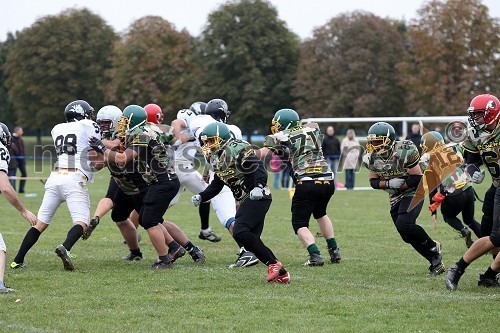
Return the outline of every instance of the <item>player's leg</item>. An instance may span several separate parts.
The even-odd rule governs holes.
[[[464,222],[474,233],[478,238],[482,238],[481,229],[481,225],[476,221],[474,217],[475,211],[475,203],[474,192],[473,187],[470,187],[464,191],[465,201],[462,211],[462,217]]]
[[[4,285],[4,277],[6,261],[6,253],[7,249],[1,233],[0,234],[0,293],[5,293],[14,292],[15,290]]]
[[[118,185],[112,176],[108,185],[108,189],[105,197],[100,200],[94,213],[92,219],[91,217],[89,228],[87,228],[82,237],[83,241],[84,240],[88,239],[99,223],[101,218],[110,211],[113,207],[113,200],[115,196],[118,189]]]
[[[183,245],[178,249],[173,249],[169,248],[169,254],[172,258],[173,262],[174,261],[185,254],[185,250],[189,253],[193,260],[198,264],[203,264],[205,261],[205,256],[202,250],[198,246],[194,245],[179,227],[175,224],[169,221],[164,221],[163,225],[169,233],[177,243]]]
[[[315,202],[311,199],[314,198],[314,184],[310,181],[299,181],[296,186],[295,193],[292,199],[292,204],[291,208],[292,216],[292,226],[299,239],[309,253],[309,260],[306,261],[304,265],[309,266],[321,266],[325,263],[315,242],[315,238],[309,229],[309,221],[314,209]]]
[[[111,213],[111,217],[120,231],[130,251],[128,255],[122,258],[125,260],[130,261],[142,260],[143,256],[138,243],[136,228],[129,218],[135,206],[134,198],[126,194],[120,189],[118,189],[113,200],[114,202],[114,206]],[[142,198],[137,198],[138,202],[142,202]]]
[[[24,263],[25,256],[38,240],[41,234],[49,225],[57,209],[64,200],[62,194],[59,189],[58,183],[60,177],[57,172],[52,172],[45,185],[45,191],[40,208],[38,212],[38,221],[35,226],[31,227],[26,234],[14,259],[10,266],[14,269],[27,267]]]
[[[335,186],[333,181],[320,181],[321,184],[315,184],[316,203],[313,212],[313,216],[317,221],[322,234],[326,240],[331,263],[339,263],[341,259],[340,253],[334,233],[333,223],[327,214],[327,206],[335,190]]]
[[[444,221],[460,234],[465,240],[467,248],[471,246],[473,242],[471,238],[471,231],[463,224],[461,220],[457,217],[461,211],[463,216],[463,210],[466,204],[466,192],[459,192],[461,193],[446,196],[444,200],[441,205],[441,212],[443,216]]]

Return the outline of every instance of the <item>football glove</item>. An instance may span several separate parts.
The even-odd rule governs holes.
[[[91,137],[89,140],[89,146],[95,151],[99,153],[104,154],[104,152],[106,149],[106,147],[103,142],[99,139],[95,137]]]
[[[484,180],[485,176],[485,170],[481,170],[483,171],[475,171],[471,177],[471,181],[474,183],[479,184]]]
[[[197,195],[193,195],[191,199],[192,202],[195,207],[197,207],[201,204],[201,200],[202,200],[200,195],[198,193]]]
[[[259,200],[263,198],[264,192],[263,194],[263,189],[259,187],[254,187],[250,193],[250,199],[253,200]]]
[[[389,179],[387,182],[387,187],[393,189],[397,189],[401,188],[401,187],[405,182],[405,180],[401,178],[392,178],[394,179]]]

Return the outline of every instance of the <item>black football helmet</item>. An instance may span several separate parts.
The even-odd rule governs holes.
[[[8,149],[10,148],[12,141],[12,137],[10,132],[8,128],[5,124],[0,122],[0,142]]]
[[[77,100],[72,102],[67,105],[64,111],[65,118],[67,122],[77,121],[84,119],[90,119],[95,121],[94,108],[87,102],[83,100]]]
[[[225,123],[230,114],[227,103],[224,100],[220,99],[211,99],[206,105],[205,110],[205,114],[209,115],[216,120]]]
[[[189,109],[195,113],[196,115],[205,114],[205,111],[207,103],[199,101],[198,102],[194,102],[190,107]]]

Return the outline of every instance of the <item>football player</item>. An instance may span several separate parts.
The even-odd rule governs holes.
[[[435,131],[431,131],[424,134],[421,139],[421,145],[422,156],[420,160],[420,165],[424,173],[424,179],[428,186],[430,202],[429,209],[431,211],[434,227],[436,223],[437,209],[440,205],[444,221],[460,234],[465,241],[467,248],[471,246],[473,242],[471,235],[471,229],[479,239],[481,236],[480,224],[474,219],[474,202],[475,204],[474,192],[470,178],[464,170],[464,162],[461,146],[456,143],[451,143],[446,145],[444,139],[440,133]],[[464,223],[468,226],[464,226],[457,216],[461,212]]]
[[[410,244],[418,253],[430,262],[428,276],[434,276],[444,273],[445,268],[442,262],[441,248],[440,243],[432,240],[422,227],[415,223],[423,205],[422,199],[411,209],[411,205],[422,177],[422,173],[419,163],[420,157],[416,146],[409,140],[397,141],[394,129],[391,125],[385,122],[377,122],[369,128],[367,137],[366,152],[363,158],[363,163],[369,171],[369,180],[372,188],[388,192],[390,204],[390,213],[395,226],[403,241]]]
[[[448,268],[446,279],[446,286],[448,290],[456,290],[460,279],[469,265],[475,260],[490,251],[499,252],[494,249],[500,247],[500,163],[499,159],[500,153],[500,130],[498,126],[500,114],[500,101],[496,96],[489,94],[482,94],[473,98],[467,111],[469,117],[468,122],[467,137],[463,143],[463,147],[467,152],[467,171],[471,176],[471,181],[475,183],[482,183],[486,174],[477,167],[484,162],[492,178],[492,184],[485,194],[482,210],[481,233],[483,237],[474,242],[459,261]],[[478,285],[486,287],[500,287],[497,276],[500,271],[499,267],[495,263],[479,276]]]
[[[267,185],[267,172],[262,162],[255,155],[251,146],[246,142],[232,137],[228,126],[220,122],[215,122],[206,126],[202,131],[201,139],[203,143],[203,152],[214,171],[214,178],[206,189],[191,198],[195,207],[213,198],[222,190],[224,186],[229,186],[239,205],[233,227],[233,237],[256,255],[258,259],[268,267],[267,282],[289,283],[290,275],[284,268],[281,262],[277,260],[274,254],[262,241],[260,237],[263,231],[265,216],[271,204],[272,199],[270,190]]]
[[[88,146],[89,137],[100,137],[100,128],[94,121],[93,109],[85,100],[77,100],[68,104],[64,111],[66,122],[56,125],[51,132],[57,156],[57,162],[45,185],[45,191],[41,206],[38,213],[38,222],[28,231],[14,260],[11,264],[12,269],[23,267],[24,260],[27,253],[38,240],[42,232],[44,232],[50,224],[55,213],[59,206],[65,201],[71,215],[73,226],[69,231],[63,244],[56,247],[55,252],[61,258],[65,270],[73,271],[74,267],[69,253],[73,246],[89,226],[90,214],[90,200],[87,188],[87,181],[93,182],[93,175],[91,159],[93,155]]]
[[[184,142],[188,142],[191,138],[195,138],[195,142],[201,147],[201,135],[203,128],[209,124],[219,121],[225,124],[230,114],[226,101],[219,99],[212,99],[206,104],[204,114],[198,115],[191,110],[183,110],[179,111],[177,119],[172,122],[174,133],[178,141]],[[229,232],[232,235],[236,211],[236,203],[229,187],[224,186],[220,193],[211,200],[212,205],[220,222]],[[250,251],[246,250],[243,245],[236,240],[240,248],[238,257],[234,264],[229,265],[229,267],[249,267],[255,265],[259,262],[258,258]],[[227,125],[233,138],[242,139],[241,131],[236,125]],[[210,183],[214,178],[214,172],[210,168],[208,161],[206,159],[206,171],[203,177]],[[203,239],[207,235],[202,233],[198,236]]]
[[[331,263],[340,263],[341,257],[334,234],[334,227],[326,211],[329,202],[334,193],[335,186],[332,172],[322,153],[320,132],[316,124],[309,126],[301,126],[298,113],[291,109],[281,109],[276,112],[272,120],[271,130],[273,134],[266,137],[265,146],[256,153],[263,160],[271,151],[287,161],[291,171],[291,175],[295,185],[295,190],[292,200],[292,225],[295,232],[308,252],[309,257],[304,266],[324,266],[324,260],[316,243],[314,236],[309,229],[309,222],[311,215],[317,220],[322,234],[326,240]]]
[[[11,185],[7,176],[8,170],[8,166],[10,159],[9,150],[11,143],[11,134],[6,124],[0,123],[0,190],[3,195],[21,214],[33,227],[37,223],[37,219],[35,215],[28,210],[20,200],[15,190]],[[0,234],[0,293],[8,293],[16,291],[4,284],[4,276],[6,261],[6,254],[7,248],[1,233]]]
[[[170,139],[155,126],[149,126],[147,122],[147,113],[142,107],[135,105],[129,105],[124,109],[122,117],[117,127],[117,135],[122,141],[124,150],[108,149],[98,138],[91,138],[90,143],[93,149],[104,155],[105,161],[109,161],[120,166],[136,168],[129,174],[134,185],[137,187],[142,197],[134,196],[132,204],[139,213],[139,222],[147,231],[151,241],[158,254],[158,260],[152,265],[152,269],[162,269],[171,267],[178,253],[182,251],[180,246],[171,236],[163,224],[163,216],[168,207],[170,202],[176,194],[180,185],[171,163],[171,157],[166,146]],[[199,249],[188,241],[184,246],[192,256]],[[165,244],[167,242],[174,254],[170,255]],[[122,218],[129,216],[123,213]],[[115,204],[118,199],[115,195]]]
[[[179,179],[181,185],[179,191],[170,204],[171,206],[177,203],[182,192],[186,188],[194,194],[201,192],[207,185],[200,174],[195,168],[195,162],[198,145],[194,138],[191,138],[186,142],[177,141],[175,152],[175,171]],[[201,230],[199,234],[199,239],[208,240],[212,242],[218,242],[222,239],[212,231],[209,225],[210,203],[204,203],[199,206],[199,213],[201,224]],[[155,124],[161,124],[163,117],[161,108],[155,104],[149,104],[144,108],[148,114],[148,122]],[[201,107],[204,111],[204,103],[198,102],[193,104],[189,110],[181,110],[178,114],[178,120],[187,112],[192,112],[197,115],[201,113]]]

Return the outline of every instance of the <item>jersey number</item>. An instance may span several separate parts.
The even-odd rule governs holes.
[[[295,146],[296,142],[298,142],[299,149],[298,150],[298,155],[302,155],[304,153],[306,146],[306,142],[308,141],[312,141],[312,142],[314,149],[319,150],[320,148],[316,135],[314,132],[307,132],[306,134],[301,134],[295,135],[289,139]]]
[[[77,138],[75,134],[69,134],[65,136],[61,135],[57,136],[55,140],[56,154],[59,155],[63,154],[72,155],[76,155],[77,151]]]
[[[498,156],[496,152],[492,151],[487,151],[482,153],[483,160],[486,165],[487,166],[492,177],[496,178],[500,177],[500,167],[498,163]]]
[[[8,165],[10,161],[10,157],[6,149],[4,148],[0,148],[0,160],[3,160],[7,162]]]

